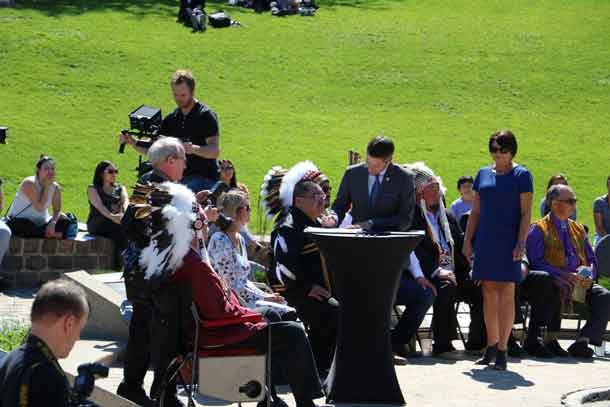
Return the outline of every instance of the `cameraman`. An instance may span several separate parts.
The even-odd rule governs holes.
[[[125,270],[124,274],[127,296],[129,300],[133,305],[133,313],[131,317],[124,369],[124,379],[117,390],[117,394],[142,406],[153,405],[143,388],[143,382],[151,360],[151,324],[153,316],[153,312],[144,282],[144,273],[139,264],[140,251],[149,244],[148,238],[142,239],[147,226],[135,217],[135,207],[130,204],[122,220],[122,226],[129,240],[128,248],[125,252]],[[163,137],[154,142],[148,151],[148,157],[153,167],[152,171],[142,176],[138,182],[142,184],[149,183],[179,182],[182,178],[186,163],[186,152],[181,141],[172,137]],[[162,380],[163,371],[156,371],[151,394],[157,395],[157,389]],[[168,394],[169,400],[165,400],[165,406],[181,406],[173,391]],[[215,221],[218,217],[218,211],[214,208],[207,208],[205,212],[210,221]]]
[[[160,131],[160,136],[175,137],[183,142],[187,156],[187,163],[182,183],[190,188],[195,193],[211,188],[218,180],[219,176],[218,166],[216,161],[220,154],[219,127],[216,113],[194,97],[196,83],[190,71],[179,70],[174,73],[171,81],[171,85],[177,108],[163,119]],[[133,146],[136,151],[143,155],[147,153],[146,147],[138,145],[134,137],[127,134],[120,134],[120,142]]]
[[[69,384],[65,374],[57,360],[68,357],[73,347],[88,319],[89,307],[85,293],[80,287],[69,281],[60,279],[46,283],[37,293],[31,309],[31,331],[24,344],[7,355],[0,363],[0,407],[44,407],[48,406],[59,407],[68,407],[70,396]]]

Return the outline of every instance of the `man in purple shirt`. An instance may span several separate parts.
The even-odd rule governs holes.
[[[576,207],[576,197],[572,189],[565,185],[555,185],[548,190],[547,199],[552,209],[548,215],[532,225],[527,238],[527,252],[530,268],[538,273],[546,273],[552,280],[561,303],[553,303],[553,316],[545,322],[551,333],[560,329],[561,306],[571,299],[577,273],[589,271],[595,279],[596,259],[583,226],[569,219]],[[575,343],[568,348],[569,354],[576,357],[591,358],[594,351],[588,347],[589,343],[600,347],[602,341],[602,337],[610,317],[610,292],[592,281],[587,291],[586,302],[590,312],[590,316]],[[552,346],[558,345],[557,340]]]

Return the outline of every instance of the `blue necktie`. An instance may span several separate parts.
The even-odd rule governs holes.
[[[380,185],[379,176],[376,176],[371,191],[369,198],[369,208],[373,208],[375,205],[380,192]]]

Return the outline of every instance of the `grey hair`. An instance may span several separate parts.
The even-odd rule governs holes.
[[[558,200],[560,196],[563,191],[568,191],[574,193],[571,187],[567,185],[558,184],[550,187],[547,192],[545,198],[546,205],[549,211],[553,201]]]
[[[178,157],[184,155],[184,148],[182,143],[179,139],[171,137],[164,137],[155,141],[151,146],[148,151],[148,157],[150,161],[153,166],[161,162],[166,161],[170,157]]]

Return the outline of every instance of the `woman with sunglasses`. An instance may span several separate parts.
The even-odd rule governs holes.
[[[61,211],[61,197],[60,186],[55,180],[56,172],[55,161],[49,156],[41,155],[36,165],[36,175],[25,178],[19,186],[16,196],[9,209],[7,216],[10,219],[8,223],[13,235],[28,238],[63,238],[70,224],[69,220]],[[48,214],[50,207],[53,211],[52,215]]]
[[[245,241],[240,232],[250,221],[250,206],[247,196],[241,191],[234,189],[222,195],[219,202],[219,206],[223,214],[233,219],[231,225],[225,230],[215,232],[210,239],[208,251],[212,267],[251,309],[274,308],[280,314],[295,311],[285,305],[285,301],[282,296],[266,292],[262,290],[249,280],[251,269],[251,265],[249,261]]]
[[[87,224],[89,234],[108,238],[114,241],[114,260],[113,269],[120,270],[122,263],[122,252],[126,246],[126,238],[121,229],[121,221],[129,202],[127,192],[124,186],[116,182],[118,171],[117,167],[109,161],[103,160],[96,167],[93,178],[93,184],[89,186],[87,190],[90,209]]]
[[[484,298],[484,313],[487,335],[487,348],[483,357],[476,364],[489,365],[494,361],[493,367],[498,370],[505,370],[507,366],[507,346],[513,325],[515,313],[514,299],[515,287],[522,280],[521,261],[525,253],[526,240],[530,225],[533,190],[533,182],[532,175],[525,167],[513,162],[517,149],[517,142],[513,133],[507,129],[493,133],[489,140],[489,150],[494,163],[479,170],[474,182],[475,199],[467,227],[463,250],[466,259],[472,259],[472,278],[481,284]]]

